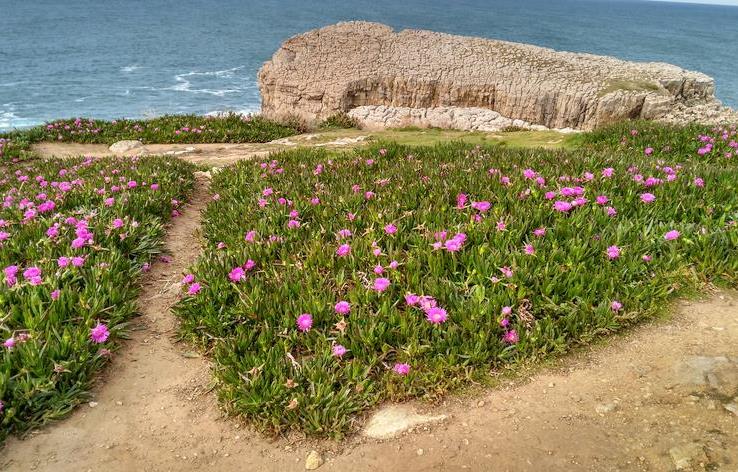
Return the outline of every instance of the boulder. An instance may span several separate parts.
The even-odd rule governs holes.
[[[110,151],[117,154],[127,152],[141,147],[144,145],[140,141],[136,140],[123,140],[112,144],[109,148]]]
[[[458,119],[449,121],[447,127],[457,126],[466,129],[480,129],[476,122],[456,112],[461,108],[473,108],[497,129],[504,120],[515,121],[529,127],[588,129],[627,118],[664,119],[673,121],[692,119],[691,109],[708,110],[712,119],[729,120],[738,117],[734,112],[721,106],[714,96],[714,81],[709,76],[668,64],[629,62],[610,57],[558,51],[531,45],[418,30],[396,31],[382,24],[366,22],[346,22],[310,31],[288,39],[259,72],[259,86],[262,97],[262,114],[272,119],[297,118],[313,124],[337,113],[355,110],[370,126],[423,125],[434,126],[452,111]],[[701,111],[695,115],[698,120],[705,114]]]

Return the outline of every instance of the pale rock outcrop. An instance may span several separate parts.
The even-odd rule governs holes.
[[[394,31],[386,25],[364,22],[346,22],[310,31],[287,40],[259,72],[259,85],[262,97],[262,114],[271,118],[297,117],[309,123],[317,122],[337,113],[350,111],[373,126],[382,125],[379,114],[386,118],[383,126],[391,126],[399,121],[410,125],[430,122],[451,111],[461,117],[460,108],[474,108],[494,112],[479,119],[496,127],[504,120],[519,120],[527,126],[586,129],[628,118],[663,119],[677,122],[703,118],[705,109],[713,120],[736,120],[736,113],[722,107],[714,96],[714,81],[709,76],[663,63],[635,63],[604,56],[557,51],[531,45],[417,30]],[[428,111],[437,108],[446,108],[439,112]]]

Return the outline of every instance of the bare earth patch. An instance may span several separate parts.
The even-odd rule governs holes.
[[[321,471],[532,470],[674,470],[677,466],[699,468],[712,466],[732,471],[738,464],[738,414],[731,409],[738,397],[738,294],[718,293],[699,303],[682,302],[672,319],[643,325],[627,334],[565,358],[533,375],[529,382],[512,382],[481,394],[449,397],[439,405],[409,405],[430,416],[446,415],[442,422],[417,426],[397,439],[379,441],[358,435],[343,443],[305,440],[296,435],[272,440],[221,414],[211,389],[208,363],[186,344],[175,342],[177,323],[169,309],[178,297],[182,275],[198,254],[200,212],[208,202],[207,181],[200,179],[191,205],[172,223],[165,241],[172,261],[156,263],[146,277],[140,300],[141,317],[135,320],[130,341],[115,355],[90,404],[81,406],[69,418],[34,433],[24,440],[11,439],[0,453],[0,470],[17,471],[183,471],[207,469],[221,471],[304,471],[308,455]]]

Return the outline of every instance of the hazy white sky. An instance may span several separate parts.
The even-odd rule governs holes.
[[[658,1],[668,1],[672,2],[693,3],[711,4],[722,5],[729,5],[738,6],[738,0],[655,0]]]

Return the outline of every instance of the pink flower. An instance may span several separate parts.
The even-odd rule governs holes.
[[[349,244],[341,244],[336,251],[336,253],[340,258],[349,254],[351,250],[351,248]]]
[[[8,349],[12,349],[14,348],[16,344],[16,341],[12,336],[4,341],[3,346]]]
[[[598,195],[595,200],[598,205],[603,205],[607,204],[609,200],[607,196],[603,195]]]
[[[256,231],[252,230],[247,232],[244,239],[248,242],[254,242],[255,240],[256,235]]]
[[[609,206],[605,208],[606,214],[611,217],[613,217],[617,215],[617,210],[614,208]]]
[[[645,155],[647,155],[649,156],[653,154],[654,149],[650,147],[646,147],[644,151]]]
[[[376,280],[375,278],[373,285],[373,289],[378,292],[383,292],[389,287],[391,283],[389,279],[385,278],[377,278]]]
[[[194,283],[195,278],[194,274],[191,274],[191,273],[184,276],[181,283],[184,285],[191,284],[193,281]]]
[[[533,233],[536,237],[541,237],[545,236],[546,232],[546,228],[545,227],[541,227],[534,230]]]
[[[613,176],[614,174],[614,169],[612,168],[606,168],[602,170],[601,174],[603,178],[609,178]]]
[[[533,255],[535,254],[535,250],[534,246],[530,244],[526,244],[524,247],[524,251],[526,255]]]
[[[124,224],[124,222],[122,219],[118,218],[117,218],[115,219],[114,219],[112,224],[113,226],[113,228],[117,229],[121,228]]]
[[[85,261],[84,257],[76,256],[71,259],[71,261],[73,266],[76,267],[81,267],[83,266]]]
[[[349,313],[350,311],[350,306],[349,302],[345,301],[339,301],[335,306],[335,311],[341,315],[345,315]]]
[[[374,273],[378,275],[379,275],[383,274],[384,270],[384,268],[380,265],[376,265],[373,270]]]
[[[256,263],[252,259],[248,259],[246,263],[243,266],[245,270],[249,271],[255,267]]]
[[[704,180],[701,178],[697,177],[693,180],[693,184],[697,187],[701,188],[704,187]]]
[[[236,283],[239,282],[245,278],[245,272],[243,268],[241,267],[236,267],[231,270],[229,274],[229,278],[232,282]]]
[[[103,343],[107,340],[110,334],[108,329],[106,325],[98,322],[96,326],[90,330],[90,337],[93,342],[98,344]]]
[[[410,293],[409,293],[405,295],[405,300],[408,305],[412,306],[417,305],[420,301],[420,297],[417,295]]]
[[[555,211],[562,212],[566,212],[570,211],[573,207],[569,202],[559,200],[554,203],[553,207]]]
[[[296,323],[298,328],[301,332],[305,332],[310,330],[313,324],[313,320],[312,315],[308,314],[309,313],[304,313],[298,317]]]
[[[518,334],[516,330],[513,329],[508,331],[503,335],[503,341],[508,344],[516,344],[519,342],[519,338]]]
[[[397,227],[393,224],[389,224],[385,226],[384,229],[387,234],[395,234],[397,231]]]
[[[665,240],[670,241],[678,239],[680,236],[680,232],[676,230],[672,230],[665,233],[664,238]]]
[[[399,265],[399,262],[396,260],[392,260],[389,265],[389,268],[393,270],[397,269]]]
[[[613,246],[608,247],[606,253],[609,259],[613,260],[619,258],[621,254],[621,251],[619,247],[615,245],[611,245]]]
[[[512,313],[512,307],[510,306],[504,306],[501,311],[502,315],[506,317],[511,315]]]
[[[393,368],[393,371],[399,375],[400,375],[404,376],[409,374],[410,368],[409,364],[403,363],[396,363]]]
[[[52,291],[50,295],[52,300],[56,300],[60,297],[60,293],[61,293],[59,289],[55,289],[57,290]]]
[[[642,258],[643,261],[646,262],[650,262],[652,260],[652,256],[648,255],[643,255]]]
[[[652,203],[657,198],[651,193],[644,193],[640,195],[640,198],[643,203]]]
[[[463,193],[459,193],[456,198],[457,204],[457,208],[460,209],[464,208],[468,200],[468,199],[467,195]]]
[[[335,344],[332,348],[332,352],[335,357],[339,357],[340,358],[344,355],[346,354],[347,350],[345,347],[339,344]]]
[[[346,238],[351,236],[352,234],[351,230],[347,229],[340,229],[337,234],[337,238]]]
[[[290,229],[295,229],[300,227],[300,222],[296,220],[292,219],[288,221],[287,227]]]
[[[201,284],[200,284],[196,282],[189,286],[188,290],[188,294],[191,295],[196,295],[202,289]]]
[[[499,268],[499,269],[505,277],[509,278],[513,277],[513,273],[512,269],[507,266],[506,266]]]
[[[447,311],[439,307],[433,307],[426,311],[426,316],[428,321],[434,324],[441,324],[447,320]]]
[[[617,312],[621,310],[623,306],[619,301],[615,300],[616,301],[612,301],[611,306],[611,310],[615,312]]]
[[[70,265],[70,259],[67,257],[63,256],[58,258],[57,263],[59,267],[64,268]]]
[[[486,212],[487,211],[491,208],[491,203],[487,201],[481,201],[477,202],[473,202],[471,205],[472,207],[482,213]]]

